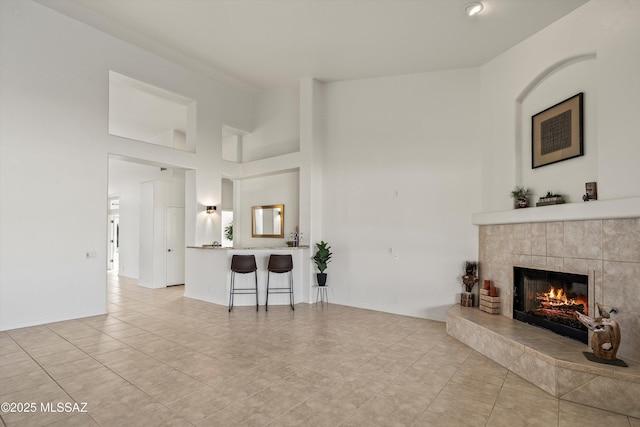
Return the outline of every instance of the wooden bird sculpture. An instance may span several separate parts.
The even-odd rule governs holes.
[[[596,303],[599,316],[594,319],[578,312],[576,314],[578,320],[586,326],[590,330],[594,332],[591,339],[591,347],[595,356],[601,359],[610,360],[616,360],[617,352],[619,348],[621,337],[620,327],[616,321],[611,319],[609,313],[604,309],[600,303]]]

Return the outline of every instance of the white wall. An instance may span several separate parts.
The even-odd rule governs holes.
[[[579,202],[586,181],[598,181],[599,200],[640,196],[640,169],[635,164],[640,155],[640,105],[637,101],[640,94],[640,2],[620,0],[593,0],[498,57],[481,68],[482,88],[482,191],[483,211],[507,210],[513,208],[508,193],[516,183],[530,187],[539,195],[549,190],[567,194],[572,202]],[[531,171],[530,161],[525,157],[530,150],[530,116],[578,92],[585,92],[585,156]],[[520,114],[517,101],[525,94]]]
[[[235,181],[233,185],[239,187],[240,198],[239,203],[239,211],[235,212],[234,222],[239,222],[243,224],[239,236],[234,225],[234,247],[257,247],[286,246],[286,241],[289,240],[290,234],[299,224],[299,171],[285,172],[272,175]],[[251,238],[251,206],[273,205],[276,204],[284,204],[284,238]]]
[[[220,234],[220,221],[207,229],[203,206],[220,202],[220,145],[222,122],[237,128],[250,129],[253,91],[230,86],[189,70],[86,26],[36,3],[26,0],[8,0],[0,2],[0,48],[2,55],[0,74],[0,233],[0,330],[102,313],[106,310],[107,171],[109,154],[192,170],[186,177],[187,242],[217,240]],[[108,82],[110,70],[195,100],[192,126],[196,129],[196,154],[108,135]],[[86,258],[86,252],[96,252],[96,258]],[[47,206],[45,212],[35,206]]]
[[[299,87],[282,87],[263,91],[256,95],[254,110],[254,127],[250,134],[242,137],[242,162],[248,162],[268,158],[298,151],[300,146],[299,125],[300,121],[299,104]]]
[[[557,70],[529,92],[522,101],[520,110],[522,131],[516,138],[515,143],[521,146],[520,163],[516,165],[520,171],[517,182],[532,183],[530,201],[533,207],[538,199],[549,191],[563,195],[567,203],[582,202],[582,196],[585,192],[585,182],[597,181],[597,142],[597,111],[596,62],[595,57],[589,56]],[[583,120],[583,145],[584,155],[576,158],[532,169],[531,132],[531,117],[536,114],[580,92],[584,93]],[[563,179],[558,179],[559,174]]]
[[[323,174],[322,238],[332,246],[334,257],[327,271],[332,292],[330,298],[338,303],[416,316],[443,319],[446,307],[454,302],[461,289],[460,279],[465,259],[477,259],[477,230],[470,222],[470,214],[480,207],[479,161],[481,142],[478,137],[479,115],[479,70],[470,69],[443,72],[332,83],[325,84],[326,141]]]

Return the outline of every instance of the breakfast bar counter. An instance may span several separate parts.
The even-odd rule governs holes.
[[[259,303],[261,308],[265,305],[268,261],[271,254],[291,254],[293,259],[294,302],[310,303],[310,276],[312,263],[308,246],[290,247],[286,246],[237,248],[205,245],[207,246],[188,246],[185,255],[186,272],[185,281],[185,297],[197,299],[227,306],[229,301],[231,259],[233,255],[254,255],[256,259],[259,296]],[[234,306],[246,306],[255,305],[255,295],[235,295]],[[289,295],[281,294],[269,294],[269,305],[289,305]],[[253,275],[249,274],[236,276],[236,287],[252,286]],[[271,286],[282,286],[288,279],[287,274],[271,274]]]

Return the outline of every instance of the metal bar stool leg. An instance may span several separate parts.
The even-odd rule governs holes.
[[[255,278],[255,285],[256,303],[256,311],[260,310],[259,309],[258,289],[257,271],[254,272]]]
[[[232,311],[234,304],[234,296],[236,293],[241,294],[247,294],[256,293],[256,312],[259,308],[258,282],[257,277],[257,267],[254,255],[233,255],[231,263],[231,272],[229,306],[229,312]],[[235,289],[235,278],[237,273],[243,274],[247,274],[252,272],[254,273],[254,279],[255,283],[254,288],[245,288]]]
[[[229,300],[229,305],[228,312],[232,312],[231,311],[233,307],[234,284],[235,273],[236,272],[232,272],[231,277],[230,293]]]
[[[293,275],[291,270],[289,273],[289,277],[290,297],[290,303],[292,310],[295,310],[294,305],[294,299],[293,280]]]
[[[265,311],[268,311],[268,307],[269,289],[270,277],[270,273],[268,270],[267,275],[268,275],[267,279],[266,296],[265,308]]]

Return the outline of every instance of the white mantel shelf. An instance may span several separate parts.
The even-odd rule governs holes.
[[[604,200],[536,207],[493,212],[482,212],[472,214],[472,224],[477,225],[488,225],[522,223],[586,220],[631,218],[640,217],[640,196],[622,199]]]

